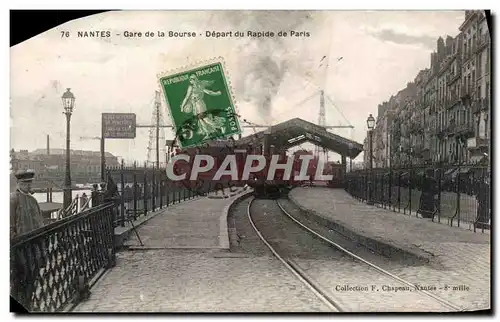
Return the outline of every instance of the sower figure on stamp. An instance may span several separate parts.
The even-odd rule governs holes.
[[[35,173],[30,169],[25,171],[18,171],[15,175],[17,182],[17,190],[10,195],[10,240],[44,226],[44,220],[38,202],[31,194],[31,186]],[[29,310],[33,310],[32,299],[38,281],[40,277],[40,270],[45,262],[45,253],[46,249],[45,244],[40,244],[31,252],[27,252],[24,254],[15,254],[19,256],[11,256],[11,293],[23,306]]]
[[[207,111],[207,107],[204,101],[204,94],[215,96],[221,95],[220,91],[215,92],[205,88],[211,85],[214,81],[200,80],[193,73],[189,78],[189,86],[185,97],[181,105],[181,112],[188,113],[197,116],[198,134],[202,135],[205,139],[217,130],[225,132],[224,126],[225,122],[225,119],[214,115],[204,115]]]

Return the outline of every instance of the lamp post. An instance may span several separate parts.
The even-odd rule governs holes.
[[[375,120],[371,113],[367,120],[368,133],[369,137],[369,174],[368,195],[367,205],[372,205],[374,204],[372,198],[372,180],[373,172],[372,174],[373,166],[373,130],[375,126]]]
[[[73,111],[75,99],[74,95],[71,92],[69,87],[63,95],[62,100],[64,110],[63,114],[67,115],[66,116],[66,163],[65,177],[64,188],[64,195],[63,206],[65,210],[71,203],[72,199],[71,181],[70,164],[70,124],[71,116]]]

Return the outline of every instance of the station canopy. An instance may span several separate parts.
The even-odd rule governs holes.
[[[259,145],[263,143],[264,133],[270,133],[270,144],[279,149],[287,149],[301,144],[307,142],[317,145],[331,151],[350,158],[356,158],[363,150],[363,145],[359,143],[327,131],[325,128],[299,118],[296,118],[271,126],[267,129],[242,138],[236,141],[236,146],[241,147],[249,145]]]

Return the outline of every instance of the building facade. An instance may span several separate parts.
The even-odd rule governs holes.
[[[378,106],[377,124],[374,133],[374,167],[405,166],[442,163],[449,164],[468,164],[480,161],[489,156],[490,139],[491,81],[491,41],[484,11],[471,11],[467,10],[461,26],[457,26],[459,31],[457,36],[438,37],[435,50],[430,57],[430,67],[419,72],[413,81],[407,84],[406,88]],[[368,153],[365,153],[365,167],[369,166]],[[365,147],[368,148],[368,140],[365,140]]]
[[[64,176],[66,165],[66,151],[63,149],[38,149],[31,152],[24,150],[17,151],[13,150],[10,151],[11,163],[11,171],[31,169],[35,171],[35,179],[46,177],[55,177]],[[71,174],[73,175],[100,176],[101,170],[101,156],[99,151],[70,150]],[[118,158],[109,152],[105,152],[106,166],[119,166]]]
[[[467,78],[464,77],[463,81],[470,85],[470,91],[463,97],[471,113],[471,119],[474,124],[474,136],[468,139],[467,144],[467,150],[472,160],[478,160],[482,158],[486,155],[490,156],[490,136],[491,130],[490,126],[491,94],[491,40],[484,12],[480,11],[467,11],[465,20],[460,29],[467,39],[467,43],[464,41],[464,52],[467,44],[469,53],[465,56],[469,59],[463,63],[462,70],[468,70]]]

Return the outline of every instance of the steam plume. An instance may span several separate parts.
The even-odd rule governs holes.
[[[235,87],[239,97],[257,107],[258,113],[266,123],[272,123],[271,112],[273,100],[278,92],[287,72],[304,76],[313,65],[311,60],[305,59],[304,53],[287,50],[288,44],[293,41],[307,41],[307,38],[298,39],[290,36],[290,31],[305,31],[314,32],[315,28],[322,25],[324,18],[324,13],[320,12],[296,11],[242,11],[238,12],[224,12],[224,20],[230,24],[233,29],[244,32],[251,31],[263,32],[271,31],[277,34],[280,30],[288,33],[289,37],[257,38],[242,37],[237,52],[242,70],[240,78],[235,80]]]

